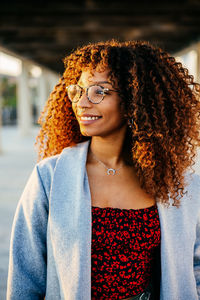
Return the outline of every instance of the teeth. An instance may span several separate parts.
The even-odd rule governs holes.
[[[81,117],[81,120],[96,120],[100,117]]]

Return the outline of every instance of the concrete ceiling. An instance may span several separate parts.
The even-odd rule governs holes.
[[[0,5],[0,45],[21,55],[47,67],[57,72],[62,73],[64,69],[62,59],[78,46],[86,44],[86,43],[116,38],[122,41],[132,39],[148,40],[154,44],[160,46],[171,53],[178,51],[189,45],[191,43],[200,40],[200,0],[170,0],[166,1],[148,0],[126,1],[128,0],[105,0],[63,1],[59,0],[55,1],[9,1],[1,0]]]

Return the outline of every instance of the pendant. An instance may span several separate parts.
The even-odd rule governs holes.
[[[108,169],[107,170],[107,175],[115,175],[116,171],[115,169],[110,168]]]

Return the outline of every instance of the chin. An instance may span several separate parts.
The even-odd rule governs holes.
[[[101,136],[101,133],[99,132],[90,132],[86,130],[81,130],[81,134],[84,136],[90,137],[95,136]]]
[[[86,130],[82,130],[84,129],[80,130],[80,131],[83,136],[88,136],[86,137],[93,136]]]
[[[80,127],[80,131],[83,136],[87,136],[88,137],[93,136],[97,134],[98,136],[98,134],[97,130],[88,130],[88,128]]]
[[[119,132],[119,129],[111,130],[106,130],[108,129],[104,128],[104,131],[102,127],[100,131],[100,128],[97,129],[93,128],[86,128],[80,127],[80,131],[83,136],[92,137],[94,136],[99,137],[103,137],[101,138],[111,136],[117,132]]]

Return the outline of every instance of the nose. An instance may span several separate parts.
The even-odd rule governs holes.
[[[86,91],[84,90],[83,89],[82,94],[77,104],[77,106],[81,108],[86,107],[91,107],[91,103],[88,99],[87,94],[86,96]]]

